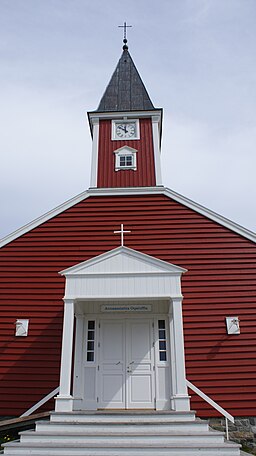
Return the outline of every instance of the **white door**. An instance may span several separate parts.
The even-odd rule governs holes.
[[[100,325],[100,349],[99,380],[99,408],[125,408],[125,391],[126,377],[125,354],[125,323],[120,320],[103,320]]]
[[[155,390],[155,381],[153,339],[153,325],[151,319],[141,320],[128,320],[103,320],[101,323],[100,334],[100,354],[99,377],[99,408],[119,408],[123,409],[128,408],[132,409],[137,408],[150,409],[154,408]]]

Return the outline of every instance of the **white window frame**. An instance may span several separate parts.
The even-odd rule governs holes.
[[[132,148],[128,146],[124,146],[114,151],[115,157],[115,171],[126,170],[137,170],[137,158],[136,153],[137,155],[137,150]],[[121,166],[120,161],[121,161],[121,157],[125,157],[123,156],[132,156],[132,165],[126,166]]]
[[[112,120],[112,126],[111,139],[115,141],[116,140],[139,140],[140,138],[140,134],[139,119],[134,119],[131,118],[127,119],[116,119]],[[117,136],[116,135],[116,123],[123,123],[121,124],[128,123],[136,123],[136,135],[130,138],[121,138]]]

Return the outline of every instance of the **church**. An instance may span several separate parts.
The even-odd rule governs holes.
[[[185,450],[163,430],[158,431],[163,435],[158,447],[152,435],[149,443],[139,443],[139,426],[148,435],[150,426],[186,423],[188,434],[197,425],[207,426],[195,420],[195,413],[200,419],[224,415],[228,420],[237,417],[254,417],[256,405],[256,333],[255,329],[256,269],[255,234],[164,186],[161,175],[162,109],[154,106],[131,56],[125,38],[122,54],[97,109],[88,113],[92,142],[91,180],[89,189],[3,239],[0,251],[1,316],[0,417],[19,417],[29,411],[51,411],[50,424],[37,424],[34,441],[30,433],[21,437],[21,443],[7,444],[4,454],[65,455],[151,455],[184,454],[240,455],[239,446],[219,439],[205,427],[201,431],[202,443],[188,442]],[[116,449],[103,439],[112,431],[113,422],[117,424],[128,443]],[[80,430],[80,445],[63,444],[63,435],[74,432],[74,422]],[[82,425],[92,428],[98,424],[105,429],[101,435],[99,429],[93,438],[82,440]],[[43,441],[43,436],[52,435],[54,426],[62,430],[61,443],[51,437]],[[124,425],[137,425],[137,435],[129,440]],[[214,436],[218,443],[208,440]]]

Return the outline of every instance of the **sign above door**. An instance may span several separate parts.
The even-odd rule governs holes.
[[[101,308],[101,312],[151,312],[151,305],[114,305],[110,304],[108,305],[102,305]]]

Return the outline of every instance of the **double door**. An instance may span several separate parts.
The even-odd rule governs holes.
[[[98,403],[98,408],[124,409],[153,409],[155,405],[155,374],[153,320],[149,318],[150,319],[102,320],[100,324],[100,344],[99,351],[100,359],[98,377],[99,398]]]

